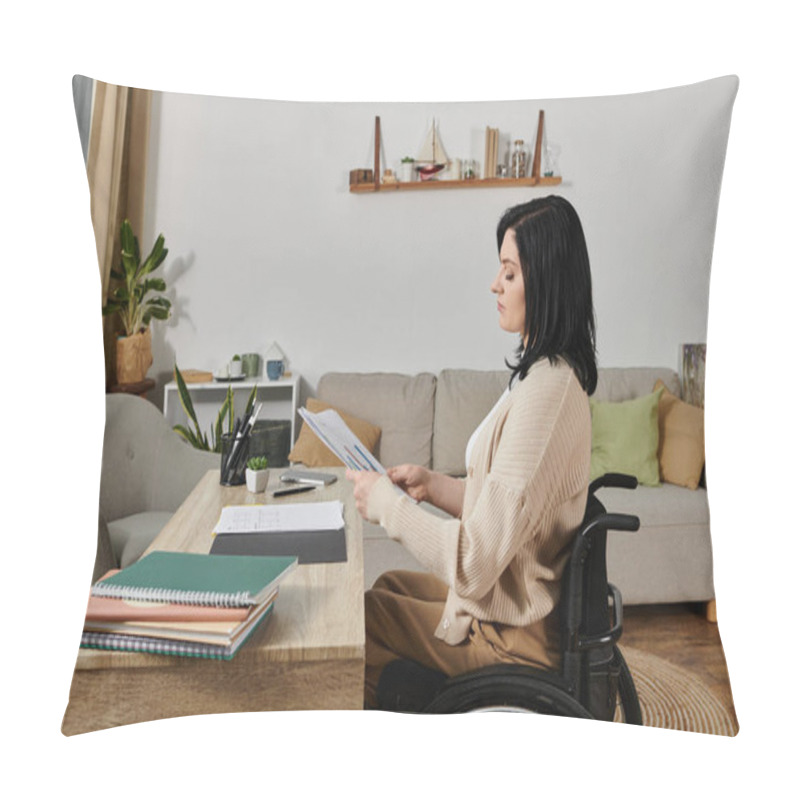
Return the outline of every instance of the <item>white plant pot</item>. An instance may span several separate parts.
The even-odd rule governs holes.
[[[415,178],[414,166],[413,162],[404,162],[400,164],[399,177],[402,182],[413,182]]]
[[[265,491],[268,484],[269,474],[269,469],[259,470],[252,470],[247,467],[245,473],[247,490],[253,493],[261,493]]]

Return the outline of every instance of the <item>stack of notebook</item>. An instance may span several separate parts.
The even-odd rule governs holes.
[[[258,626],[266,619],[272,610],[280,582],[297,564],[297,557],[271,556],[231,556],[155,551],[123,570],[112,571],[92,587],[81,642],[81,647],[224,659],[230,659]]]

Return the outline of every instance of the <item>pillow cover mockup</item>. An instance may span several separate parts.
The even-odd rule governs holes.
[[[641,94],[539,100],[417,103],[290,102],[194,95],[134,89],[76,75],[76,107],[89,180],[103,304],[125,304],[118,277],[139,257],[148,266],[149,317],[125,332],[119,312],[103,316],[107,395],[96,574],[120,567],[107,540],[119,519],[147,521],[147,546],[180,547],[177,528],[209,539],[217,506],[233,495],[253,504],[316,502],[327,487],[293,497],[245,494],[242,487],[219,487],[220,455],[180,439],[173,427],[187,424],[181,405],[163,400],[176,363],[213,377],[200,393],[187,383],[203,431],[211,429],[229,385],[235,396],[234,418],[240,416],[250,383],[234,371],[234,354],[258,354],[261,418],[293,422],[289,458],[312,468],[334,463],[326,447],[300,421],[295,409],[350,408],[342,418],[386,466],[409,462],[461,472],[462,437],[482,414],[462,391],[479,372],[498,384],[519,342],[499,328],[491,284],[497,272],[496,224],[506,209],[547,193],[565,196],[580,215],[590,257],[599,367],[614,368],[615,402],[592,402],[592,477],[610,471],[636,474],[641,488],[601,497],[609,512],[636,514],[642,525],[637,535],[608,532],[608,579],[635,605],[714,603],[707,498],[698,482],[704,461],[702,411],[648,378],[644,388],[616,378],[629,366],[679,371],[679,349],[707,326],[709,280],[723,167],[738,79],[730,76]],[[215,643],[220,632],[194,631],[191,644],[167,645],[163,629],[146,641],[121,634],[82,641],[62,731],[72,734],[169,716],[294,708],[362,708],[363,690],[363,575],[355,577],[347,612],[329,620],[322,609],[341,592],[346,570],[400,568],[399,545],[366,523],[357,548],[348,541],[348,564],[298,566],[291,591],[280,591],[234,654]],[[729,734],[737,730],[730,697],[721,709],[699,676],[688,676],[661,654],[637,653],[621,640],[646,725]],[[517,140],[526,155],[524,179],[501,178]],[[313,672],[296,683],[315,693],[299,701],[282,682],[302,665]],[[292,640],[278,660],[261,656],[271,636]],[[286,633],[287,615],[299,609],[307,615],[295,639]],[[141,376],[117,372],[131,344]],[[114,497],[112,465],[125,469],[126,489]],[[379,389],[350,406],[345,397],[373,385]],[[276,347],[284,354],[282,371],[264,360]],[[118,429],[131,424],[137,446],[127,447]],[[224,493],[207,502],[186,502],[213,490]],[[437,397],[437,376],[447,377],[447,391]],[[454,549],[470,545],[459,533],[450,543]],[[423,153],[431,129],[438,149]],[[358,625],[351,642],[335,638]],[[419,175],[441,167],[423,187]],[[448,427],[447,414],[464,415]]]

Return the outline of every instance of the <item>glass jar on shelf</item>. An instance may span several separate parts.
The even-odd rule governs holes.
[[[526,154],[524,148],[524,142],[520,139],[514,140],[514,148],[511,155],[511,161],[510,178],[522,178],[526,177]]]

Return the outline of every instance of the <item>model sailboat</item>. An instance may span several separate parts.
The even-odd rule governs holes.
[[[416,160],[416,168],[419,173],[421,180],[429,180],[448,165],[448,158],[441,141],[435,118]]]

